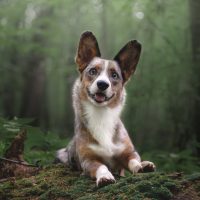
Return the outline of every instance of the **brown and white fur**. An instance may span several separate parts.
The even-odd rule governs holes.
[[[108,60],[100,58],[100,53],[97,41],[95,37],[92,33],[87,31],[81,35],[76,57],[76,61],[81,76],[75,82],[73,90],[73,105],[75,113],[75,135],[67,148],[59,150],[57,153],[57,158],[62,162],[84,172],[84,174],[96,179],[97,186],[99,186],[115,182],[115,179],[112,173],[114,172],[118,172],[122,173],[125,168],[134,174],[143,171],[154,171],[155,166],[152,162],[146,161],[141,162],[140,156],[136,151],[124,126],[120,118],[120,115],[124,105],[126,94],[124,86],[130,77],[134,72],[140,56],[141,46],[136,40],[128,42],[118,53],[113,60]]]

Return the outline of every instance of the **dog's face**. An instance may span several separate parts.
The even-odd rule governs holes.
[[[115,101],[118,99],[122,92],[123,80],[122,76],[121,71],[117,63],[114,61],[102,59],[98,57],[96,57],[92,59],[92,60],[85,69],[82,73],[82,84],[84,88],[87,93],[88,97],[89,100],[96,105],[104,106],[109,104]]]
[[[94,35],[90,32],[84,32],[82,35],[80,40],[76,58],[76,63],[78,64],[79,70],[81,74],[82,88],[83,96],[97,106],[105,106],[109,105],[113,107],[118,104],[121,100],[121,96],[123,91],[123,87],[130,77],[134,72],[139,59],[141,49],[141,45],[136,41],[131,41],[124,46],[115,57],[113,60],[108,60],[100,58],[100,53],[97,41]]]

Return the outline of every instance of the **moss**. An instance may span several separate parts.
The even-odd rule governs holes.
[[[0,185],[0,196],[4,199],[39,199],[43,200],[48,199],[68,199],[89,200],[96,199],[94,200],[103,199],[116,199],[120,200],[129,199],[139,200],[144,199],[159,199],[163,200],[172,198],[174,194],[180,193],[185,180],[193,182],[192,180],[198,181],[197,175],[191,177],[185,177],[173,178],[163,173],[154,173],[138,174],[134,176],[130,174],[123,178],[116,177],[117,179],[116,183],[111,185],[106,186],[101,188],[96,188],[95,181],[82,175],[81,177],[80,172],[72,171],[64,166],[60,165],[50,166],[46,167],[37,175],[33,177],[21,179],[19,180],[6,182]],[[196,190],[200,189],[200,184],[195,183]]]
[[[11,182],[5,182],[4,184],[0,184],[0,189],[4,191],[8,190],[9,191],[13,189],[14,187],[13,183]]]
[[[200,180],[200,173],[196,173],[189,175],[185,176],[185,180],[187,181],[191,181]]]
[[[146,193],[146,196],[152,198],[156,199],[165,200],[171,199],[173,195],[171,191],[165,187],[162,186],[158,188],[153,187],[151,191]]]
[[[33,182],[33,180],[26,178],[19,180],[18,183],[21,187],[30,187],[34,185]]]
[[[61,190],[58,188],[53,188],[51,189],[50,189],[45,192],[41,195],[40,195],[39,199],[42,200],[56,199],[57,197],[62,198],[62,197],[66,199],[73,199],[69,193],[63,190]]]
[[[33,186],[35,187],[27,188],[23,189],[23,194],[26,196],[38,196],[42,194],[42,192],[43,194],[45,190],[43,190],[39,187],[37,186]]]
[[[162,185],[167,188],[171,191],[174,191],[180,189],[180,188],[177,182],[167,181]]]
[[[199,191],[200,194],[200,183],[198,183],[198,184],[194,186],[197,191]]]
[[[142,183],[137,184],[136,189],[141,192],[146,192],[151,190],[152,186],[151,182],[149,181],[143,180],[145,181],[140,182]]]

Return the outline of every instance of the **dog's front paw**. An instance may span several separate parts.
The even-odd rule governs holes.
[[[115,183],[115,179],[114,177],[105,165],[100,166],[97,170],[96,175],[96,184],[99,188],[100,187],[110,184]]]
[[[156,167],[153,162],[148,161],[145,161],[141,162],[142,167],[142,171],[145,172],[152,172],[156,170]]]
[[[96,185],[97,183],[97,187],[101,187],[106,185],[111,184],[116,182],[114,178],[115,177],[109,177],[105,176],[107,177],[101,177],[101,178],[97,180]]]
[[[129,170],[134,174],[135,174],[142,171],[142,166],[140,162],[135,159],[131,159],[128,164]]]

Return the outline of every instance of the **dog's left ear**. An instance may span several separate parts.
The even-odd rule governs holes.
[[[101,56],[100,51],[98,45],[98,43],[95,37],[92,32],[87,31],[82,34],[80,39],[78,48],[77,53],[75,59],[76,62],[79,68],[79,71],[82,72],[87,66],[94,57],[99,57]]]
[[[118,63],[120,67],[122,72],[122,76],[124,81],[124,83],[128,81],[130,77],[134,72],[136,68],[137,64],[139,60],[141,49],[141,44],[135,40],[128,42],[119,52],[115,57],[114,60]]]

